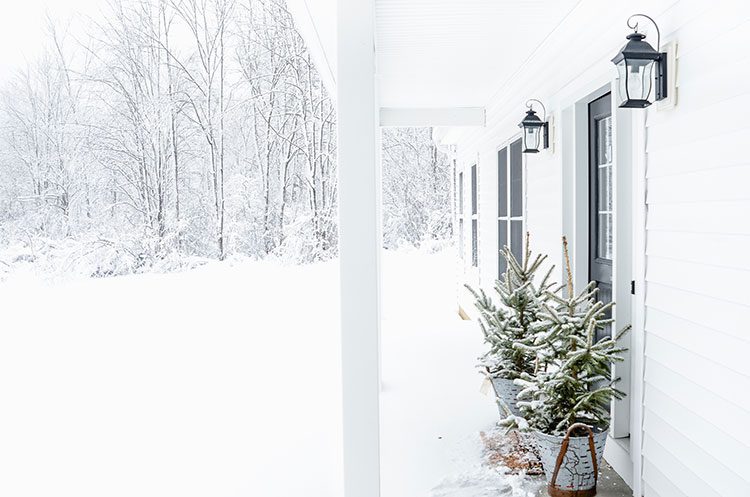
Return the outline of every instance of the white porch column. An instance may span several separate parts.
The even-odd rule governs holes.
[[[380,177],[378,111],[375,81],[375,51],[374,0],[338,0],[337,39],[337,73],[339,232],[341,299],[344,463],[345,497],[378,497],[380,493],[379,460],[379,393],[380,273],[379,256],[381,243]]]

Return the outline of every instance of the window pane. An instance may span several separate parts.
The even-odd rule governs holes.
[[[613,241],[612,214],[611,213],[598,214],[597,239],[597,257],[603,259],[611,260],[613,255]]]
[[[612,210],[612,166],[602,166],[598,168],[598,183],[597,187],[598,207],[599,212]]]
[[[596,190],[595,188],[597,214],[596,219],[596,258],[611,260],[613,255],[613,218],[612,214],[613,208],[613,183],[612,174],[613,166],[612,143],[613,139],[612,132],[612,120],[610,116],[597,120],[595,125],[596,153]]]
[[[458,206],[459,216],[464,216],[464,192],[463,171],[458,176]]]
[[[508,187],[507,152],[507,148],[504,148],[498,152],[498,217],[507,217],[508,206],[507,203]]]
[[[597,121],[596,126],[596,133],[598,142],[597,147],[597,165],[610,164],[612,161],[612,124],[611,117],[606,117]]]
[[[477,213],[477,177],[476,164],[471,169],[471,211],[472,215]]]
[[[523,222],[520,220],[511,221],[511,251],[516,259],[520,262],[522,262],[523,254]]]
[[[462,217],[458,222],[459,254],[460,258],[464,260],[464,221]]]
[[[473,218],[472,223],[472,234],[471,232],[472,240],[472,266],[477,267],[478,265],[478,229],[477,220]]]
[[[522,164],[521,141],[519,140],[510,145],[510,194],[511,216],[516,217],[522,216],[523,203],[522,194]]]
[[[506,262],[504,257],[502,254],[502,250],[508,243],[508,221],[504,220],[500,220],[498,223],[498,243],[499,265],[499,276],[501,276],[505,273],[506,269]]]

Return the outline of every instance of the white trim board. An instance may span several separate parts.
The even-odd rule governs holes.
[[[633,189],[632,193],[633,203],[633,279],[635,283],[635,292],[632,303],[633,327],[631,331],[631,454],[633,462],[633,473],[635,477],[631,486],[635,495],[640,497],[643,493],[643,410],[644,388],[645,338],[646,230],[646,144],[645,111],[640,111],[633,114],[632,125],[632,145],[633,155],[632,159]]]
[[[385,107],[380,109],[379,115],[381,127],[421,127],[444,126],[484,126],[486,121],[484,107],[428,108],[395,108]]]
[[[605,447],[604,454],[604,458],[610,465],[623,479],[627,485],[633,489],[633,477],[634,469],[630,455],[630,446],[631,440],[628,438],[615,439],[608,436]]]
[[[617,333],[632,325],[632,309],[635,298],[631,291],[631,281],[633,281],[633,215],[634,209],[632,162],[635,152],[632,133],[633,127],[633,113],[628,109],[617,108],[615,91],[612,92],[612,108],[614,140],[613,144],[615,161],[613,179],[614,207],[614,262],[612,280],[612,289],[613,299],[616,303],[613,313],[615,320],[613,333]],[[619,378],[619,386],[628,396],[621,400],[615,400],[613,404],[613,421],[610,431],[613,437],[618,438],[629,437],[631,430],[631,403],[629,397],[632,391],[631,377],[632,373],[632,334],[627,334],[619,340],[619,345],[628,350],[623,355],[623,362],[614,364],[612,368],[614,378]]]

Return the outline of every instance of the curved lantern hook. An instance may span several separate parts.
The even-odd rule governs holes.
[[[645,18],[651,22],[654,26],[656,30],[657,38],[657,43],[655,48],[658,52],[661,46],[660,41],[660,30],[657,23],[650,16],[643,14],[633,14],[628,18],[627,22],[627,26],[632,29],[637,33],[638,31],[638,22],[633,23],[633,19],[639,17]]]
[[[536,99],[528,99],[525,105],[528,109],[533,110],[531,102],[535,102],[539,104],[541,107],[543,111],[543,117],[542,121],[545,122],[547,121],[546,116],[546,109],[542,102]]]

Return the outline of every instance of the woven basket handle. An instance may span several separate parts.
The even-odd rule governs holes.
[[[590,449],[594,472],[594,482],[596,486],[598,478],[598,469],[595,445],[594,444],[594,436],[591,427],[583,423],[575,423],[569,427],[563,440],[561,448],[557,458],[551,482],[551,485],[554,487],[561,466],[568,448],[572,432],[577,429],[585,429],[588,433],[589,451]]]

